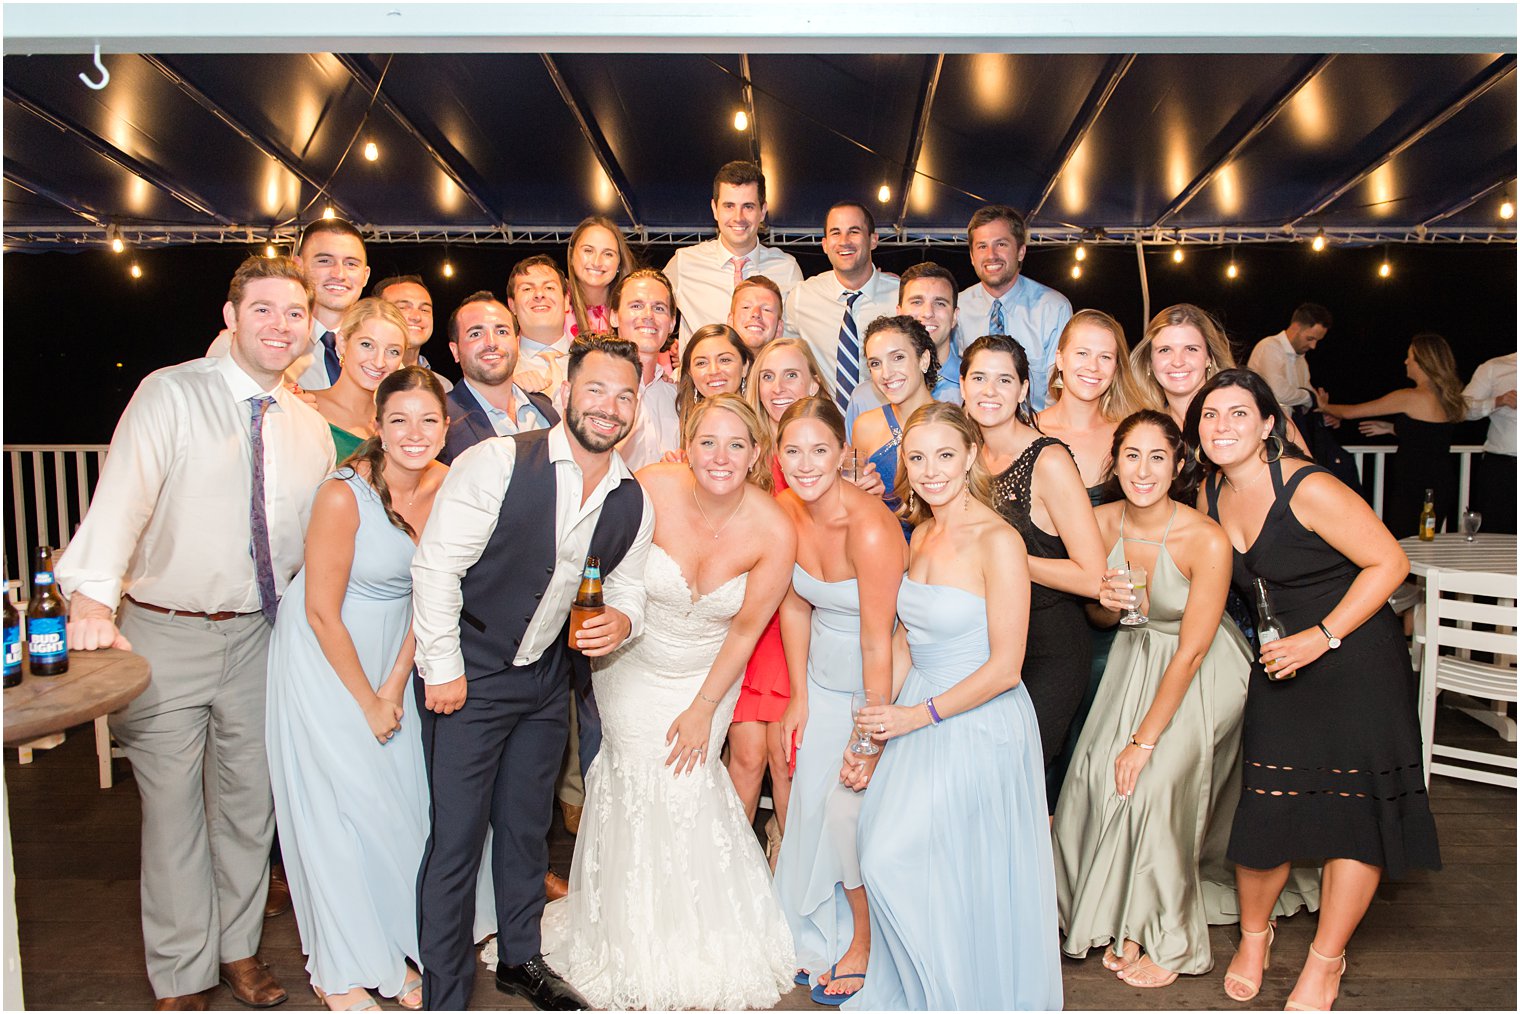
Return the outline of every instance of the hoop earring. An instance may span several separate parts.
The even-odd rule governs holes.
[[[1194,464],[1201,467],[1202,465],[1201,444],[1193,447],[1190,454]]]
[[[1285,441],[1274,432],[1269,434],[1264,443],[1272,441],[1276,441],[1277,448],[1275,456],[1269,452],[1265,459],[1266,463],[1274,463],[1280,460],[1285,450]]]

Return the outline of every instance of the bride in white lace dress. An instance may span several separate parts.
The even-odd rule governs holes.
[[[724,395],[699,402],[684,427],[690,465],[655,464],[637,473],[655,508],[656,526],[645,574],[647,601],[642,634],[599,662],[592,678],[603,725],[603,744],[587,775],[585,810],[574,853],[569,895],[545,908],[542,941],[547,961],[598,1007],[616,1009],[769,1008],[793,985],[794,959],[791,936],[772,890],[768,865],[719,755],[731,720],[745,663],[786,590],[796,549],[791,526],[771,497],[753,484],[769,480],[769,454],[753,411],[736,396]]]

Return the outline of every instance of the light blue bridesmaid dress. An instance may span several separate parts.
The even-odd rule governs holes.
[[[1039,727],[1023,683],[977,707],[888,742],[858,818],[860,866],[870,903],[872,949],[865,985],[844,1007],[855,1010],[1060,1010],[1062,1002],[1055,885]],[[989,659],[985,600],[961,589],[903,579],[897,611],[906,628],[913,662],[897,701],[909,706],[950,688]]]
[[[775,888],[794,940],[798,967],[807,970],[814,985],[820,972],[828,971],[849,946],[853,936],[853,923],[844,889],[862,886],[856,850],[856,829],[863,796],[838,782],[844,754],[853,733],[851,693],[863,689],[858,586],[855,578],[837,582],[819,581],[798,565],[794,566],[793,589],[813,605],[807,671],[808,715],[793,777],[787,825],[775,871]]]
[[[407,685],[400,731],[384,746],[376,740],[359,706],[328,663],[306,616],[306,569],[301,570],[282,599],[269,654],[266,742],[282,855],[311,983],[331,994],[362,986],[393,997],[402,987],[405,960],[418,961],[416,879],[428,832],[428,793],[413,694]],[[388,520],[376,492],[350,469],[340,469],[337,481],[346,482],[357,502],[359,515],[350,578],[340,614],[371,686],[377,689],[387,678],[411,624],[411,539]]]

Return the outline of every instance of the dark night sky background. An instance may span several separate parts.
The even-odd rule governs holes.
[[[1223,277],[1231,249],[1189,247],[1184,264],[1173,264],[1168,247],[1147,251],[1152,313],[1176,302],[1195,302],[1219,316],[1243,360],[1254,342],[1283,328],[1298,302],[1321,302],[1336,315],[1329,339],[1309,356],[1314,379],[1342,402],[1366,400],[1404,384],[1402,360],[1411,335],[1433,329],[1450,341],[1464,380],[1481,361],[1516,348],[1516,249],[1512,246],[1393,246],[1387,250],[1395,272],[1385,281],[1375,274],[1384,248],[1330,249],[1316,256],[1305,244],[1239,247],[1233,252],[1242,274],[1232,283]],[[104,251],[4,254],[3,435],[5,443],[105,443],[140,378],[157,368],[199,356],[221,326],[221,308],[230,276],[251,247],[214,245],[148,250],[120,256]],[[372,279],[409,271],[426,277],[435,300],[436,331],[425,353],[439,371],[457,376],[443,333],[446,316],[461,297],[483,287],[501,293],[512,262],[531,253],[548,252],[563,262],[564,247],[451,246],[455,278],[442,278],[442,246],[371,245]],[[1091,248],[1081,280],[1070,279],[1070,248],[1030,247],[1024,272],[1066,294],[1076,308],[1102,308],[1119,318],[1133,344],[1143,332],[1141,292],[1133,247]],[[937,260],[968,285],[975,280],[964,248],[879,247],[875,261],[887,270],[900,270],[923,259]],[[828,268],[818,247],[792,248],[808,276]],[[663,267],[672,248],[634,248],[648,263]],[[1481,441],[1481,423],[1459,431],[1458,442]],[[145,275],[134,282],[126,271],[134,255]]]

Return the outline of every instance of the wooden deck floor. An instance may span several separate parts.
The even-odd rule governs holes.
[[[137,787],[128,776],[107,792],[96,788],[92,738],[87,727],[72,731],[66,744],[23,767],[8,750],[5,761],[17,886],[16,892],[25,996],[29,1009],[142,1009],[154,1001],[143,968],[139,915],[139,805]],[[1446,868],[1440,873],[1418,873],[1401,883],[1384,885],[1353,942],[1339,1009],[1516,1009],[1516,794],[1510,790],[1437,777],[1431,791]],[[1096,957],[1064,963],[1066,1004],[1071,1009],[1212,1009],[1227,1005],[1221,987],[1224,960],[1234,951],[1234,928],[1213,930],[1217,969],[1206,977],[1184,978],[1164,990],[1134,990],[1103,971]],[[1243,1009],[1282,1009],[1313,933],[1316,916],[1301,915],[1280,923],[1275,963],[1258,998]],[[289,915],[267,921],[262,953],[292,996],[285,1009],[318,1009],[306,985],[294,919]],[[527,1007],[497,992],[483,967],[471,1003],[476,1009]],[[1442,728],[1472,733],[1476,748],[1497,747],[1496,737],[1463,716],[1443,713]],[[567,872],[573,842],[557,822],[551,855],[556,869]],[[800,987],[782,999],[778,1009],[818,1009]],[[239,1009],[224,988],[211,995],[214,1009]]]

